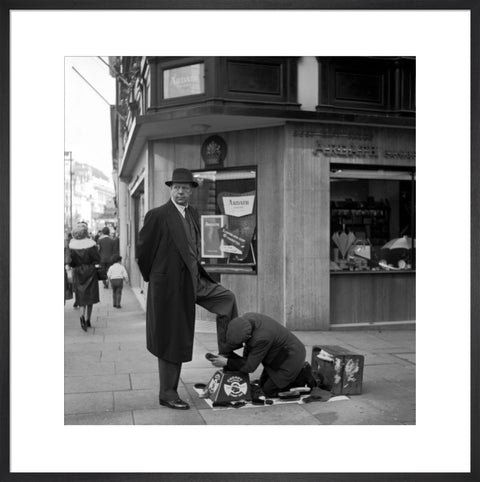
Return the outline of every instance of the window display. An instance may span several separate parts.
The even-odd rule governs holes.
[[[237,168],[219,170],[197,171],[192,172],[199,185],[192,196],[192,203],[200,213],[202,239],[201,247],[202,263],[208,271],[220,273],[256,273],[256,226],[257,222],[256,175],[256,168]]]
[[[331,245],[330,268],[334,271],[391,271],[410,270],[415,268],[415,172],[381,169],[358,169],[344,168],[332,164],[330,179],[330,195],[331,209],[330,213]]]

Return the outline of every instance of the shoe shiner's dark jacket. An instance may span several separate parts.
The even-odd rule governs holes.
[[[240,371],[246,373],[253,373],[261,363],[271,380],[280,388],[285,387],[295,380],[304,366],[306,354],[306,349],[302,342],[286,328],[268,316],[256,313],[247,313],[230,321],[227,331],[227,343],[233,346],[238,346],[245,342],[243,357],[233,358],[228,358],[226,369],[230,371]]]

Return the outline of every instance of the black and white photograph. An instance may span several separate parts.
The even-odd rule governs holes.
[[[415,305],[416,221],[415,198],[416,58],[410,56],[320,57],[210,57],[66,57],[65,62],[65,279],[65,424],[302,425],[415,425]]]
[[[478,63],[471,60],[471,10],[266,10],[133,10],[15,10],[11,12],[11,161],[9,363],[9,464],[11,473],[77,473],[96,481],[99,473],[181,477],[214,476],[213,480],[244,474],[247,480],[317,480],[363,474],[363,480],[381,480],[381,475],[443,473],[469,474],[473,424],[478,421],[471,398],[479,394],[472,358],[477,341],[472,332],[471,284],[475,205],[471,133],[472,80],[478,83]],[[30,52],[23,39],[41,26],[43,32]],[[456,34],[445,38],[447,26]]]

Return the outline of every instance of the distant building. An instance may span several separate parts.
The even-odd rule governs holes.
[[[94,233],[106,226],[116,229],[117,221],[117,212],[116,208],[113,181],[101,171],[97,168],[84,163],[77,162],[73,159],[70,161],[70,153],[66,151],[64,160],[65,164],[65,205],[64,209],[65,229],[67,231],[79,221],[84,221],[88,223],[89,230]],[[72,173],[71,179],[70,172]]]

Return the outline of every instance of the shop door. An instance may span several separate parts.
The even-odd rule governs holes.
[[[144,222],[145,210],[145,202],[144,187],[144,183],[142,182],[137,189],[133,197],[134,220],[133,231],[133,239],[134,247],[133,251],[136,265],[136,258],[137,260],[136,252],[138,240],[138,236]],[[139,275],[138,285],[141,291],[144,291],[145,285],[142,276]]]

